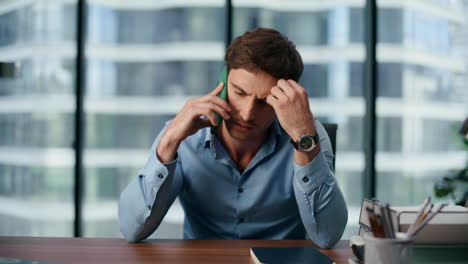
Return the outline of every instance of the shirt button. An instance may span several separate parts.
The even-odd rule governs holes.
[[[243,188],[238,188],[238,192],[241,193],[243,192]]]
[[[305,183],[309,182],[309,178],[305,176],[305,178],[304,176],[302,180],[304,181],[302,182],[307,182]]]
[[[161,174],[159,174],[158,177],[162,179],[163,178],[165,177]]]

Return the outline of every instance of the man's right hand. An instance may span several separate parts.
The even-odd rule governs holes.
[[[225,84],[221,82],[212,92],[201,97],[189,99],[174,119],[173,119],[163,135],[156,151],[158,159],[163,163],[168,163],[173,161],[176,157],[177,150],[181,142],[187,137],[192,135],[201,129],[212,125],[217,126],[216,114],[220,115],[223,119],[228,120],[230,117],[228,113],[231,109],[227,102],[217,96],[222,90]]]

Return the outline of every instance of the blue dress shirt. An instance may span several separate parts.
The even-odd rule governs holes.
[[[210,128],[202,129],[182,142],[177,152],[177,158],[173,163],[164,164],[159,161],[155,153],[164,129],[153,143],[149,159],[137,177],[122,192],[119,202],[119,222],[121,231],[128,241],[135,242],[146,238],[154,232],[177,196],[185,212],[184,231],[184,239],[306,239],[306,235],[317,245],[324,248],[332,247],[341,237],[347,222],[347,212],[346,205],[333,173],[332,166],[333,157],[330,140],[325,130],[319,121],[315,121],[320,140],[321,151],[315,159],[305,166],[301,166],[295,163],[293,146],[289,143],[289,136],[275,120],[270,129],[268,137],[246,169],[241,173],[238,169],[217,137],[210,133]]]

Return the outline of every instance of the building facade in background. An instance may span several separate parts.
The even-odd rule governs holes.
[[[224,0],[186,1],[175,0],[150,1],[88,0],[87,31],[85,49],[86,57],[84,179],[84,236],[120,237],[117,221],[117,200],[120,193],[144,164],[149,154],[149,148],[166,121],[172,118],[188,98],[205,94],[214,89],[217,77],[223,68],[225,21]],[[0,4],[0,61],[16,61],[20,66],[20,76],[15,79],[0,79],[0,235],[73,236],[73,176],[74,159],[73,140],[75,104],[76,0],[2,0]],[[378,44],[377,48],[379,83],[377,106],[378,123],[377,198],[401,205],[418,204],[432,192],[434,180],[453,170],[465,166],[467,159],[462,142],[455,134],[468,114],[468,8],[466,1],[382,0],[377,2],[379,7]],[[233,1],[233,27],[235,36],[257,27],[273,27],[286,35],[296,44],[305,64],[304,74],[300,82],[309,92],[312,111],[319,120],[338,124],[336,175],[349,207],[350,216],[345,237],[357,233],[358,210],[363,194],[364,165],[363,136],[365,101],[363,96],[365,52],[364,0],[314,1]],[[183,212],[177,200],[153,237],[182,237]]]

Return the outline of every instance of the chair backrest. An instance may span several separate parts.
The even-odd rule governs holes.
[[[336,139],[337,129],[338,125],[334,123],[322,123],[328,135],[331,142],[333,155],[334,155],[333,160],[333,171],[335,171],[335,167],[336,151]]]

